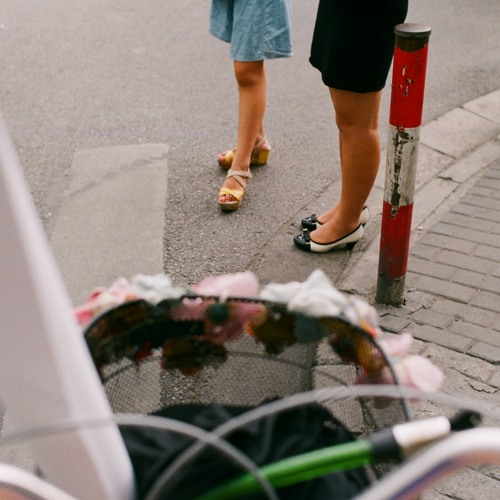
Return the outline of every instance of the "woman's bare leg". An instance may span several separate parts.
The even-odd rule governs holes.
[[[328,211],[318,218],[323,225],[311,233],[312,239],[318,243],[328,243],[342,237],[358,227],[360,215],[375,181],[380,161],[380,146],[378,128],[378,120],[381,96],[381,92],[358,93],[329,88],[335,112],[336,120],[339,131],[339,137],[342,183],[340,201]]]
[[[251,154],[255,143],[264,136],[263,121],[266,104],[266,78],[264,61],[246,62],[234,61],[234,67],[236,80],[238,85],[239,101],[238,128],[236,150],[231,167],[232,171],[249,170]],[[225,180],[224,186],[230,189],[240,190],[241,186],[236,180],[230,178]],[[224,194],[218,199],[222,202],[234,200],[233,196]]]

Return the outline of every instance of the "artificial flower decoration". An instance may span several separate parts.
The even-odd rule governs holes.
[[[310,276],[303,283],[293,282],[284,285],[278,284],[270,284],[263,288],[259,298],[271,301],[281,302],[287,304],[290,311],[299,312],[316,317],[333,317],[338,316],[348,303],[347,296],[338,291],[330,282],[325,273],[319,269],[312,272]]]
[[[260,289],[259,281],[254,273],[247,271],[238,273],[221,275],[222,276],[210,276],[205,278],[199,283],[192,286],[192,290],[198,295],[219,297],[223,298],[228,296],[235,297],[239,297],[254,298],[258,296]]]
[[[84,327],[86,339],[97,366],[127,358],[137,364],[159,351],[164,369],[177,369],[185,375],[190,375],[204,368],[222,363],[227,357],[226,344],[248,334],[263,345],[267,354],[276,355],[294,344],[314,343],[326,339],[343,362],[356,365],[360,371],[356,382],[365,384],[382,383],[394,383],[393,368],[400,384],[426,391],[435,391],[442,385],[444,374],[430,360],[409,354],[413,338],[409,333],[387,338],[382,334],[375,309],[360,298],[341,293],[331,283],[323,271],[315,270],[304,283],[270,284],[261,287],[256,276],[250,272],[245,272],[208,277],[193,286],[175,286],[169,277],[162,275],[136,275],[129,281],[120,277],[108,288],[97,288],[90,296],[86,303],[74,310],[77,321]]]
[[[199,372],[202,368],[208,364],[215,365],[223,363],[227,357],[227,351],[223,346],[209,342],[198,341],[194,339],[185,338],[187,339],[170,339],[165,342],[161,362],[162,369],[178,369],[183,375],[188,376]]]
[[[118,278],[108,289],[104,288],[97,288],[92,292],[84,304],[74,309],[74,314],[76,319],[81,326],[88,324],[93,318],[101,313],[125,302],[138,298],[138,296],[125,278]]]
[[[413,337],[410,333],[406,332],[399,335],[379,340],[379,344],[385,354],[390,360],[395,372],[396,378],[400,385],[410,388],[414,388],[426,392],[435,392],[440,388],[444,380],[444,373],[428,359],[417,355],[412,355],[409,353],[413,342]],[[356,383],[361,384],[392,384],[394,379],[390,370],[389,366],[385,365],[378,370],[362,370],[357,379]]]
[[[252,321],[250,324],[250,333],[259,341],[264,345],[265,351],[269,354],[276,355],[280,353],[287,347],[295,344],[297,340],[294,334],[294,324],[295,318],[284,309],[275,307],[271,307],[263,321],[262,316],[258,317],[258,321]]]
[[[433,392],[438,390],[444,381],[444,375],[442,371],[428,359],[421,356],[411,355],[410,351],[413,341],[413,337],[409,332],[405,332],[397,336],[380,340],[381,347],[393,362],[399,382],[406,387],[415,388],[425,392]]]

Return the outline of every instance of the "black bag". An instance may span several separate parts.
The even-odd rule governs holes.
[[[334,445],[352,441],[353,437],[324,407],[314,404],[271,415],[234,431],[225,439],[243,452],[260,467],[288,457]],[[144,498],[158,477],[179,454],[193,443],[191,439],[173,432],[154,429],[130,427],[121,429],[135,472],[139,498]],[[213,447],[207,447],[183,472],[168,493],[168,497],[178,500],[191,499],[246,472]],[[371,484],[364,468],[338,472],[277,490],[279,497],[285,499],[350,499]],[[232,418],[245,412],[248,408],[223,406],[212,404],[207,406],[186,405],[167,408],[156,414],[192,424],[206,430],[211,430]],[[251,500],[265,498],[261,492],[244,497]]]

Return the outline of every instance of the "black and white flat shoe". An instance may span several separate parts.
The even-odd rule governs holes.
[[[301,223],[302,227],[311,231],[315,230],[322,225],[317,219],[316,214],[312,214],[304,219],[302,219]],[[368,208],[369,207],[365,206],[362,211],[360,217],[360,224],[364,226],[368,222],[370,217],[370,213]]]
[[[312,240],[308,229],[304,229],[302,233],[298,235],[294,238],[294,244],[302,250],[315,253],[323,253],[328,252],[338,247],[346,245],[345,246],[347,250],[352,250],[354,246],[363,236],[364,232],[363,225],[359,224],[352,232],[332,242],[324,244],[317,243]]]

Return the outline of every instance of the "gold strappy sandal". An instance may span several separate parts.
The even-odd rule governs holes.
[[[253,148],[250,160],[250,166],[262,166],[267,164],[269,153],[271,148],[266,138],[267,137],[263,137]],[[231,168],[235,153],[236,147],[223,153],[218,156],[218,160],[219,166],[227,170]]]
[[[219,200],[218,202],[221,209],[225,211],[232,211],[236,210],[240,207],[246,188],[247,179],[251,179],[252,175],[250,171],[233,171],[229,170],[225,179],[233,177],[241,186],[243,190],[236,190],[224,187],[223,185],[220,190],[218,196]],[[223,195],[230,195],[236,199],[233,201],[227,201],[221,202],[219,198]]]

